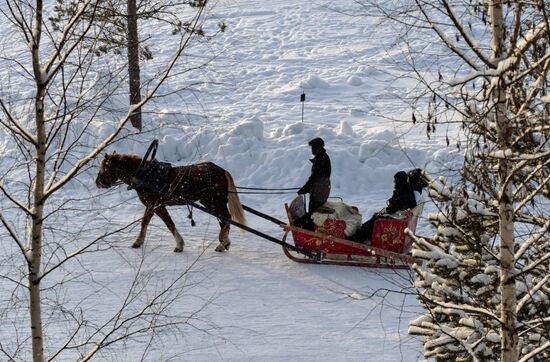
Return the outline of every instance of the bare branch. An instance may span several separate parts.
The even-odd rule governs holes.
[[[0,220],[8,232],[11,237],[15,242],[19,248],[22,254],[28,263],[30,263],[30,260],[28,256],[26,246],[25,248],[24,244],[19,238],[16,233],[5,218],[1,210],[0,211]]]

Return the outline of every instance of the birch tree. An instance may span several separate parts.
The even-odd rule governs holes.
[[[0,353],[10,360],[27,360],[42,361],[60,357],[67,353],[73,353],[87,361],[114,343],[168,326],[177,326],[190,321],[184,316],[168,320],[166,310],[174,301],[173,287],[184,279],[185,269],[173,282],[150,293],[140,272],[129,284],[121,303],[115,303],[111,317],[101,315],[105,322],[96,325],[86,316],[84,309],[68,310],[63,301],[71,299],[62,288],[91,272],[85,266],[84,255],[115,248],[112,236],[131,227],[132,223],[117,230],[111,227],[99,227],[94,217],[101,217],[99,213],[85,214],[93,210],[89,205],[95,193],[79,185],[93,184],[92,168],[94,159],[108,147],[134,135],[127,127],[134,111],[153,99],[165,83],[169,82],[175,68],[182,67],[181,59],[193,44],[195,32],[185,32],[173,44],[172,55],[156,63],[158,71],[148,82],[143,97],[120,117],[110,108],[119,95],[120,85],[125,83],[124,71],[126,64],[98,57],[97,13],[102,1],[96,0],[80,1],[71,16],[56,31],[47,24],[54,8],[41,0],[8,0],[0,5],[1,22],[10,37],[2,40],[0,64],[2,80],[0,92],[0,142],[3,152],[0,162],[0,236],[2,240],[0,278],[3,294],[0,323],[5,337],[11,320],[11,340],[0,341]],[[199,29],[203,21],[205,5],[181,11],[181,15],[192,28]],[[27,329],[19,325],[22,311],[26,313]],[[71,269],[75,264],[82,267],[80,272]],[[174,294],[182,294],[181,287]],[[49,323],[42,322],[47,315]],[[143,302],[136,307],[137,299]]]
[[[389,4],[373,1],[358,1],[368,9],[370,16],[380,16],[403,26],[402,41],[397,44],[404,51],[410,71],[423,86],[423,91],[414,104],[413,121],[424,125],[428,136],[446,136],[448,146],[463,150],[464,160],[457,175],[447,180],[435,177],[432,181],[430,192],[440,211],[428,216],[438,230],[433,238],[416,237],[413,255],[425,259],[425,267],[415,266],[418,297],[427,314],[410,323],[410,333],[424,335],[424,355],[440,360],[546,361],[550,358],[549,242],[550,214],[550,113],[548,89],[550,60],[550,6],[546,1],[509,1],[495,0],[479,1],[416,0]]]

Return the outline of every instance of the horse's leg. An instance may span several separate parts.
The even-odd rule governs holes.
[[[138,248],[142,246],[140,245],[143,245],[146,235],[148,225],[153,215],[154,208],[149,206],[146,206],[145,210],[144,215],[141,221],[141,227],[140,232],[135,242],[134,242],[132,246],[134,248]]]
[[[173,235],[176,241],[176,246],[173,252],[182,252],[184,247],[184,241],[182,237],[179,233],[165,206],[155,208],[155,213],[161,218],[167,227]]]
[[[220,244],[216,247],[215,251],[220,252],[225,251],[229,249],[231,243],[229,237],[230,225],[228,222],[221,220],[220,223],[220,227],[221,229],[219,235],[219,240]],[[224,206],[217,208],[217,212],[222,216],[226,218],[230,219],[231,217],[226,205],[222,205]]]

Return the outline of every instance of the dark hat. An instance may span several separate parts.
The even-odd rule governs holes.
[[[396,181],[400,181],[407,180],[407,173],[404,171],[398,171],[394,176],[394,180]]]
[[[408,180],[407,173],[404,171],[399,171],[394,175],[394,179],[395,185],[399,188],[400,188],[408,184]]]
[[[311,140],[310,140],[308,144],[313,148],[317,148],[324,147],[325,143],[324,142],[321,138],[318,137]]]

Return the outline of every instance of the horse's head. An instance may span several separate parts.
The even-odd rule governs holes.
[[[111,187],[115,185],[119,179],[119,176],[117,168],[115,164],[116,162],[116,154],[106,154],[100,163],[100,168],[96,179],[96,183],[97,187],[102,188],[107,188]]]

